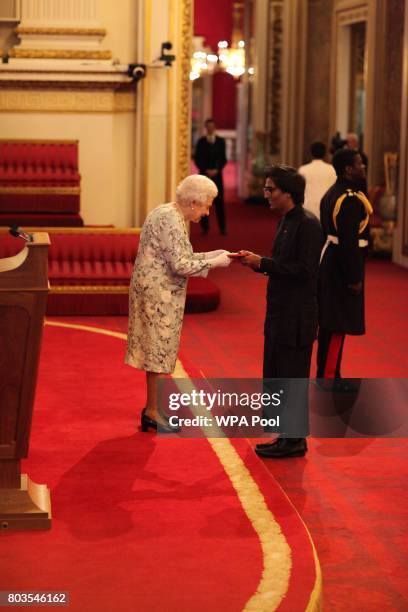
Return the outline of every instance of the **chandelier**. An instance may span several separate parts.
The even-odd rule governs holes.
[[[218,42],[218,57],[221,68],[231,75],[235,78],[238,78],[245,73],[245,43],[243,40],[239,40],[236,44],[229,47],[226,40]]]
[[[215,71],[219,57],[211,51],[208,47],[203,47],[203,37],[193,37],[193,54],[191,59],[190,80],[195,80],[206,74],[211,74]]]
[[[242,0],[233,2],[233,20],[232,41],[230,47],[226,40],[219,41],[217,54],[208,48],[203,47],[204,37],[193,37],[193,46],[194,50],[191,62],[190,80],[195,80],[207,74],[211,74],[215,71],[224,71],[232,75],[235,79],[239,79],[246,71],[245,60],[245,43],[243,39],[243,22],[244,2]],[[249,68],[248,73],[253,74],[253,68]]]
[[[237,79],[243,75],[246,71],[245,60],[245,43],[242,39],[229,46],[227,41],[223,40],[218,42],[218,52],[216,55],[211,49],[201,46],[202,37],[193,37],[194,51],[191,59],[190,78],[192,81],[208,74],[212,74],[216,71],[224,71],[230,74]],[[250,67],[248,70],[249,74],[253,74],[254,70]]]

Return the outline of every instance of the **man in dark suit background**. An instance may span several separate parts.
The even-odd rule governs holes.
[[[224,192],[222,171],[227,162],[225,140],[221,137],[216,135],[216,126],[213,118],[208,118],[205,122],[206,135],[200,138],[197,143],[194,156],[194,160],[201,174],[205,175],[215,183],[218,189],[218,195],[214,200],[214,204],[218,223],[221,234],[226,235],[226,224],[224,206]],[[204,216],[200,222],[203,234],[207,234],[209,230],[209,216]]]

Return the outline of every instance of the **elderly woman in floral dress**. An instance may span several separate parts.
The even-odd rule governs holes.
[[[176,431],[159,411],[157,401],[157,383],[159,378],[174,371],[178,351],[185,304],[187,276],[207,276],[209,270],[216,267],[227,267],[231,262],[227,251],[219,250],[203,253],[194,253],[187,232],[186,221],[199,222],[202,217],[208,215],[213,201],[217,194],[217,186],[208,178],[201,175],[192,175],[185,178],[176,188],[176,201],[158,206],[147,217],[143,226],[129,291],[129,325],[126,364],[146,371],[147,403],[141,418],[142,431],[147,431],[149,427],[164,432]]]

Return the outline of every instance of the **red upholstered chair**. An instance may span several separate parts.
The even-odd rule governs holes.
[[[80,206],[80,175],[78,169],[78,141],[43,141],[1,140],[0,145],[0,224],[5,225],[12,224],[38,226],[82,226],[83,222],[79,214]]]

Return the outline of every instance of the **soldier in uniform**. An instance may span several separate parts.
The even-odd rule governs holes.
[[[268,276],[267,301],[264,335],[263,379],[282,379],[282,388],[287,390],[293,401],[287,400],[286,418],[290,419],[288,430],[272,442],[257,445],[256,451],[261,457],[274,458],[303,456],[307,450],[306,438],[295,438],[289,430],[294,430],[307,419],[308,386],[313,342],[317,333],[317,279],[320,254],[323,242],[320,224],[316,216],[303,208],[305,180],[293,167],[277,165],[267,170],[264,193],[271,210],[279,212],[281,218],[275,238],[271,257],[262,257],[248,251],[242,251],[241,263]],[[292,384],[286,379],[302,379]]]
[[[365,260],[369,237],[368,223],[372,208],[365,194],[357,189],[365,177],[365,168],[359,151],[348,149],[341,149],[336,152],[332,161],[337,177],[335,184],[323,195],[320,208],[321,222],[326,243],[323,249],[319,274],[318,294],[319,300],[319,322],[317,368],[317,379],[330,379],[327,387],[340,391],[347,391],[347,382],[341,382],[341,361],[345,335],[363,335],[365,331],[364,292],[364,278]],[[326,383],[320,380],[320,385],[326,388]]]

